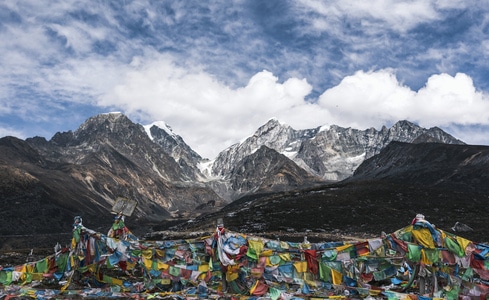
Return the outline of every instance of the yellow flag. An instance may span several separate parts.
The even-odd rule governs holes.
[[[160,270],[167,270],[169,267],[169,265],[163,262],[159,261],[157,261],[157,269]]]
[[[336,251],[339,252],[340,252],[349,248],[353,246],[353,244],[347,244],[340,246],[336,247]]]
[[[461,247],[464,251],[465,251],[471,242],[471,241],[459,236],[456,237],[457,242]]]
[[[334,269],[331,269],[332,274],[332,278],[333,284],[340,285],[342,282],[342,273]]]
[[[143,262],[146,269],[150,270],[152,267],[153,261],[150,259],[143,259]]]
[[[146,249],[148,250],[143,250],[142,252],[142,256],[146,259],[151,259],[153,254],[152,251],[152,249]]]
[[[207,272],[209,269],[209,265],[207,264],[203,264],[198,266],[198,271],[201,272]]]
[[[296,271],[300,273],[307,272],[307,262],[305,261],[298,261],[293,264],[296,270]]]

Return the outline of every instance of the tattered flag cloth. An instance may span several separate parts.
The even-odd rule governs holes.
[[[415,219],[412,224],[393,233],[378,238],[351,242],[333,242],[311,243],[304,239],[303,243],[280,241],[230,232],[220,226],[213,235],[194,239],[166,241],[141,241],[125,233],[123,239],[98,233],[83,227],[81,219],[74,225],[72,246],[40,260],[13,267],[0,267],[0,298],[25,297],[44,299],[76,295],[80,297],[122,297],[142,299],[160,298],[176,294],[180,299],[219,298],[223,293],[234,299],[255,299],[262,297],[273,299],[332,298],[343,299],[350,295],[364,298],[384,291],[388,299],[411,299],[404,292],[415,294],[419,274],[433,274],[438,277],[438,291],[428,290],[429,294],[417,295],[417,299],[473,297],[486,297],[489,293],[489,247],[437,229],[424,219]]]

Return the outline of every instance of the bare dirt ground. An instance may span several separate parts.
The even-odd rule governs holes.
[[[354,184],[323,187],[315,189],[266,195],[258,195],[238,200],[227,206],[218,212],[183,220],[170,220],[157,224],[144,224],[127,217],[126,224],[140,239],[167,240],[208,236],[214,232],[217,220],[221,219],[228,230],[268,238],[295,242],[302,241],[306,235],[310,242],[360,240],[381,236],[381,232],[390,233],[408,225],[417,213],[425,214],[426,219],[441,229],[455,233],[475,242],[487,244],[489,240],[489,195],[484,193],[427,188],[416,185],[402,185],[383,182],[364,182]],[[4,265],[23,263],[28,259],[45,256],[54,253],[53,247],[58,243],[65,246],[70,244],[71,234],[69,228],[68,232],[26,236],[0,236],[0,265]],[[464,232],[454,232],[450,229],[458,221],[466,224],[474,230]],[[103,233],[109,228],[110,224],[102,225],[93,223],[84,225]],[[32,249],[34,257],[27,258]]]

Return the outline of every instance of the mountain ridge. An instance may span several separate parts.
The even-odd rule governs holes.
[[[233,145],[220,152],[211,166],[212,173],[216,176],[224,176],[237,161],[250,154],[262,145],[269,147],[290,158],[298,165],[313,175],[321,177],[325,180],[336,181],[344,179],[352,175],[354,170],[358,167],[363,160],[379,153],[381,149],[392,141],[413,142],[417,139],[426,141],[453,144],[464,144],[463,142],[455,138],[436,127],[425,129],[406,120],[397,122],[390,128],[383,126],[381,130],[371,128],[364,130],[345,128],[336,125],[316,127],[312,129],[296,130],[286,124],[282,123],[275,119],[270,119],[267,123],[258,128],[254,134],[241,142]]]
[[[221,220],[229,230],[246,234],[258,235],[270,238],[301,241],[306,235],[311,241],[327,237],[339,240],[349,237],[376,238],[383,232],[392,232],[409,224],[415,215],[421,213],[439,228],[456,233],[454,224],[461,222],[470,226],[474,230],[462,233],[466,239],[483,243],[488,241],[489,233],[486,216],[489,212],[488,198],[489,190],[489,172],[489,146],[460,145],[437,143],[415,143],[392,142],[377,155],[365,160],[351,177],[345,180],[304,189],[264,194],[250,195],[232,202],[216,212],[195,218],[191,221],[169,226],[169,230],[177,232],[188,232],[208,230],[215,225],[215,220]],[[156,231],[153,236],[159,236]]]
[[[193,218],[216,211],[231,202],[246,196],[277,193],[308,188],[338,181],[351,175],[368,155],[373,155],[394,140],[425,141],[464,144],[441,130],[425,129],[406,121],[397,123],[391,128],[359,130],[332,125],[303,130],[297,130],[274,119],[261,126],[253,135],[221,152],[221,157],[211,161],[203,158],[186,144],[182,138],[171,132],[171,127],[161,128],[155,123],[147,127],[133,122],[122,113],[110,113],[94,116],[88,119],[75,131],[56,133],[49,141],[41,137],[28,138],[24,141],[13,137],[0,138],[0,191],[5,209],[0,224],[5,232],[33,233],[48,230],[59,231],[70,226],[70,216],[83,214],[86,221],[107,224],[112,223],[111,208],[118,197],[133,199],[138,203],[132,218],[139,223],[158,223],[168,220]],[[23,222],[14,228],[15,217],[30,207],[35,207],[40,214],[27,213],[34,222]],[[213,175],[204,171],[203,164],[209,165],[208,171],[214,168]],[[8,203],[22,203],[25,208]],[[331,178],[324,174],[341,174]],[[57,220],[55,225],[50,220]]]

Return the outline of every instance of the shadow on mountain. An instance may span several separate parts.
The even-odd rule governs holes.
[[[229,230],[291,240],[302,240],[305,235],[310,240],[338,240],[348,237],[366,238],[379,236],[383,232],[390,233],[409,224],[416,214],[420,213],[439,228],[451,232],[456,222],[467,225],[473,230],[456,233],[476,242],[489,242],[489,229],[486,218],[489,200],[489,146],[452,145],[433,143],[412,144],[393,142],[377,155],[362,163],[353,176],[341,182],[310,189],[279,193],[256,195],[242,198],[226,206],[219,212],[200,217],[191,221],[170,227],[171,230],[186,231],[213,230],[218,219],[222,218],[225,225]]]
[[[376,237],[383,232],[392,232],[409,224],[416,214],[421,213],[432,223],[444,230],[450,231],[456,222],[467,225],[474,230],[457,233],[473,241],[486,242],[489,238],[489,228],[486,223],[489,198],[488,176],[489,164],[489,147],[435,143],[421,143],[415,144],[392,142],[378,154],[364,161],[350,178],[340,182],[284,192],[275,192],[248,195],[232,202],[216,212],[209,213],[203,207],[200,216],[191,219],[174,217],[161,221],[149,223],[133,217],[127,218],[126,223],[133,232],[141,237],[156,239],[183,237],[188,235],[213,232],[219,218],[229,230],[294,241],[301,240],[306,236],[312,241]],[[46,161],[28,146],[16,139],[2,139],[12,151],[4,152],[8,156],[1,159],[15,161],[19,164],[1,167],[0,172],[2,180],[2,207],[9,207],[8,213],[1,213],[2,227],[0,242],[3,249],[51,247],[58,242],[65,244],[69,243],[73,211],[61,208],[46,200],[56,194],[60,195],[65,191],[76,186],[64,185],[62,168],[71,168],[71,165]],[[107,231],[113,218],[106,208],[102,208],[88,202],[80,203],[72,202],[74,206],[94,211],[84,222],[85,226],[101,232]],[[47,166],[51,166],[41,182],[30,175]],[[44,184],[49,181],[56,183],[57,190],[50,189]],[[106,186],[102,184],[95,190],[103,191]],[[84,190],[70,191],[82,195]],[[37,228],[35,232],[28,232],[27,228]],[[26,227],[15,236],[10,235]],[[88,174],[88,169],[77,172]],[[15,155],[21,155],[22,159],[16,159]],[[23,168],[21,164],[28,165],[28,169]]]

